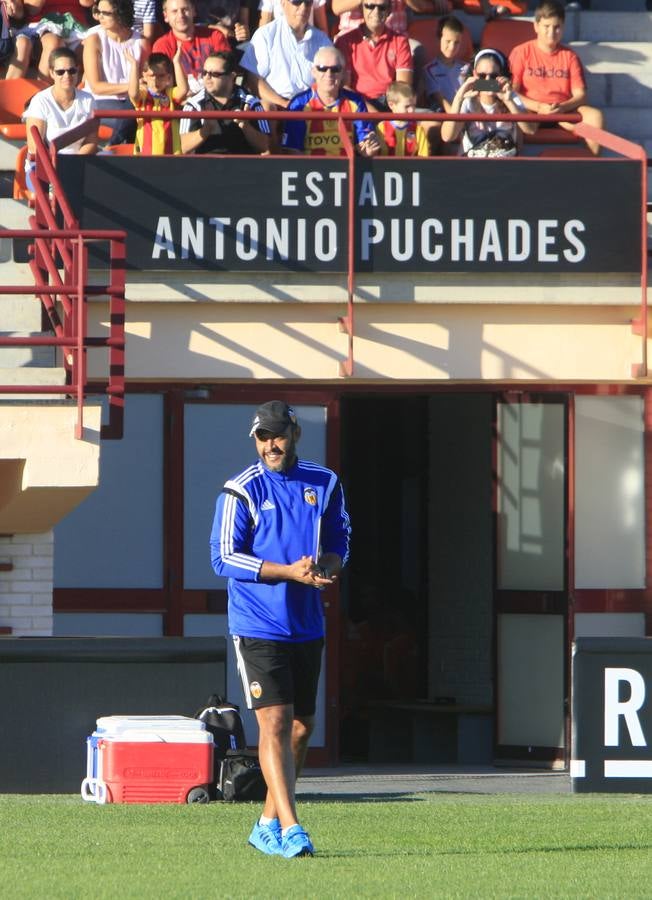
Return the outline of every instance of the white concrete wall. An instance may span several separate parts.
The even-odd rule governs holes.
[[[51,636],[53,631],[53,531],[38,534],[24,534],[0,537],[0,562],[13,564],[12,571],[0,571],[0,627],[11,627],[13,636]]]
[[[355,368],[353,380],[488,381],[632,381],[631,367],[642,360],[642,339],[632,332],[631,322],[638,313],[637,307],[611,306],[450,305],[394,303],[362,303],[355,307],[354,348]],[[127,376],[132,379],[161,380],[185,379],[244,382],[263,379],[338,380],[338,364],[347,358],[347,336],[338,330],[338,316],[345,315],[346,307],[339,304],[278,304],[182,303],[128,303],[127,318]],[[93,303],[90,312],[93,334],[106,322],[106,306]],[[97,357],[89,357],[90,375],[102,376]],[[652,340],[647,341],[652,359]]]

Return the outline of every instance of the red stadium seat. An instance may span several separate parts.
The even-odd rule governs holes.
[[[21,118],[27,104],[33,95],[49,86],[45,81],[22,78],[0,80],[0,133],[10,140],[26,140],[25,126]]]
[[[521,16],[526,14],[528,9],[528,4],[527,0],[488,0],[494,6],[502,6],[508,11],[510,15]],[[469,14],[482,15],[483,11],[480,0],[453,0],[453,4],[454,8]]]
[[[408,37],[417,41],[424,47],[426,63],[432,60],[439,54],[439,38],[437,30],[439,17],[418,16],[408,23]],[[473,41],[470,33],[465,27],[461,49],[460,58],[465,61],[471,60],[474,54]]]
[[[34,196],[33,192],[28,189],[26,185],[24,166],[27,152],[27,145],[25,144],[20,149],[17,155],[15,169],[13,187],[13,199],[20,200],[25,200],[31,205],[33,204]]]
[[[525,142],[529,143],[551,145],[569,145],[581,143],[581,139],[573,132],[557,126],[548,128],[539,128],[535,135],[525,135]]]
[[[124,144],[111,145],[106,147],[104,151],[110,152],[114,155],[127,155],[134,156],[134,143],[122,143]]]
[[[550,146],[543,148],[538,155],[539,157],[554,158],[593,158],[593,154],[586,145],[583,143],[574,145]]]
[[[499,49],[507,58],[515,46],[535,38],[532,22],[528,20],[508,19],[495,19],[486,23],[483,29],[479,47]]]

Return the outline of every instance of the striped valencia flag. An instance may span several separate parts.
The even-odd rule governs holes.
[[[178,120],[162,119],[154,119],[146,120],[138,118],[137,123],[137,128],[134,153],[138,155],[162,155],[181,154],[181,147]],[[148,92],[142,95],[140,101],[134,108],[145,111],[174,110],[180,108],[173,99],[173,88],[167,88],[165,94],[152,94]]]

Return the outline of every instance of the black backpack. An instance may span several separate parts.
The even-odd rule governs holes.
[[[230,703],[218,695],[211,695],[205,708],[198,710],[194,717],[204,722],[206,729],[213,735],[214,747],[214,783],[211,787],[211,799],[222,799],[228,801],[245,801],[264,800],[266,793],[266,786],[257,755],[254,751],[247,751],[243,724],[240,715],[238,706]]]
[[[266,798],[267,789],[256,751],[234,751],[230,750],[221,762],[219,778],[217,788],[222,800],[231,802],[238,801],[262,801]]]
[[[195,713],[195,718],[204,722],[207,731],[212,734],[215,747],[215,761],[224,759],[228,750],[244,750],[246,746],[244,730],[238,706],[227,701],[218,695],[210,695],[207,706]]]

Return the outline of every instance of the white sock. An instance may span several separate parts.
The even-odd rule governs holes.
[[[282,836],[284,839],[286,835],[289,830],[299,823],[293,823],[292,825],[282,829]]]
[[[259,824],[263,826],[267,825],[267,826],[271,824],[275,819],[261,815],[259,819]]]

